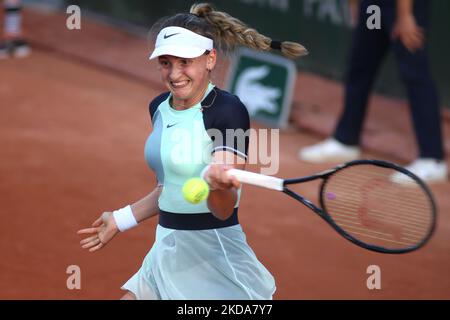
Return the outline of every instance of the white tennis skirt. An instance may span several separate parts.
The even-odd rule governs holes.
[[[254,253],[247,243],[245,235],[240,225],[208,230],[179,230],[164,228],[158,224],[156,232],[156,239],[154,245],[146,256],[140,269],[121,288],[132,292],[138,299],[215,300],[271,299],[276,289],[274,278],[266,268],[259,262]]]

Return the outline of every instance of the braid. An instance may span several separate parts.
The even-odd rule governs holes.
[[[212,6],[206,3],[195,4],[190,8],[190,13],[202,18],[213,28],[216,41],[221,51],[226,52],[231,52],[237,46],[246,46],[256,50],[265,51],[269,51],[273,48],[272,39],[260,33],[256,30],[247,26],[245,23],[236,18],[231,16],[227,13],[219,11],[215,11]],[[295,58],[307,54],[307,50],[300,44],[293,42],[279,42],[279,49],[283,55],[289,58]]]
[[[213,40],[217,49],[225,53],[230,53],[238,46],[245,46],[257,50],[263,51],[278,50],[285,56],[289,58],[296,58],[307,54],[307,50],[303,46],[296,42],[278,41],[274,41],[270,38],[249,27],[243,22],[227,13],[214,10],[210,4],[204,3],[191,5],[190,14],[180,13],[170,17],[166,17],[161,19],[154,24],[150,31],[150,35],[153,41],[159,32],[164,28],[170,26],[177,26],[182,27],[209,38]]]

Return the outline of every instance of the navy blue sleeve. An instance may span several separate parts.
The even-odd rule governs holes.
[[[154,121],[154,116],[156,112],[156,111],[161,103],[166,100],[169,94],[169,92],[166,92],[162,94],[153,99],[150,103],[149,106],[150,118],[151,116],[152,124]]]
[[[202,103],[203,109],[203,116],[205,128],[213,141],[213,153],[219,150],[228,151],[247,159],[248,151],[250,130],[250,121],[249,114],[245,106],[238,97],[215,87]]]

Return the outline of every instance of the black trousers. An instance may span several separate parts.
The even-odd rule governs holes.
[[[390,0],[367,1],[363,0],[360,5],[359,22],[353,33],[352,44],[345,83],[345,95],[344,110],[337,125],[334,136],[338,141],[350,145],[355,145],[359,144],[363,124],[367,108],[369,94],[379,67],[388,50],[392,48],[402,80],[406,86],[407,94],[409,100],[412,118],[420,153],[420,157],[440,159],[444,158],[440,116],[440,105],[436,87],[431,76],[426,46],[414,53],[409,52],[398,39],[392,41],[391,34],[396,17],[396,1]],[[424,29],[426,35],[429,28],[429,16],[431,1],[427,0],[414,0],[414,15],[419,26]],[[368,29],[365,22],[369,16],[366,12],[367,7],[372,4],[378,5],[381,9],[381,29]]]

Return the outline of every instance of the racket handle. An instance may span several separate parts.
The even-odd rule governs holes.
[[[236,177],[239,182],[253,185],[270,189],[279,191],[283,191],[284,187],[283,186],[283,179],[278,178],[270,176],[247,171],[243,170],[235,169],[231,169],[227,171],[228,175]]]

